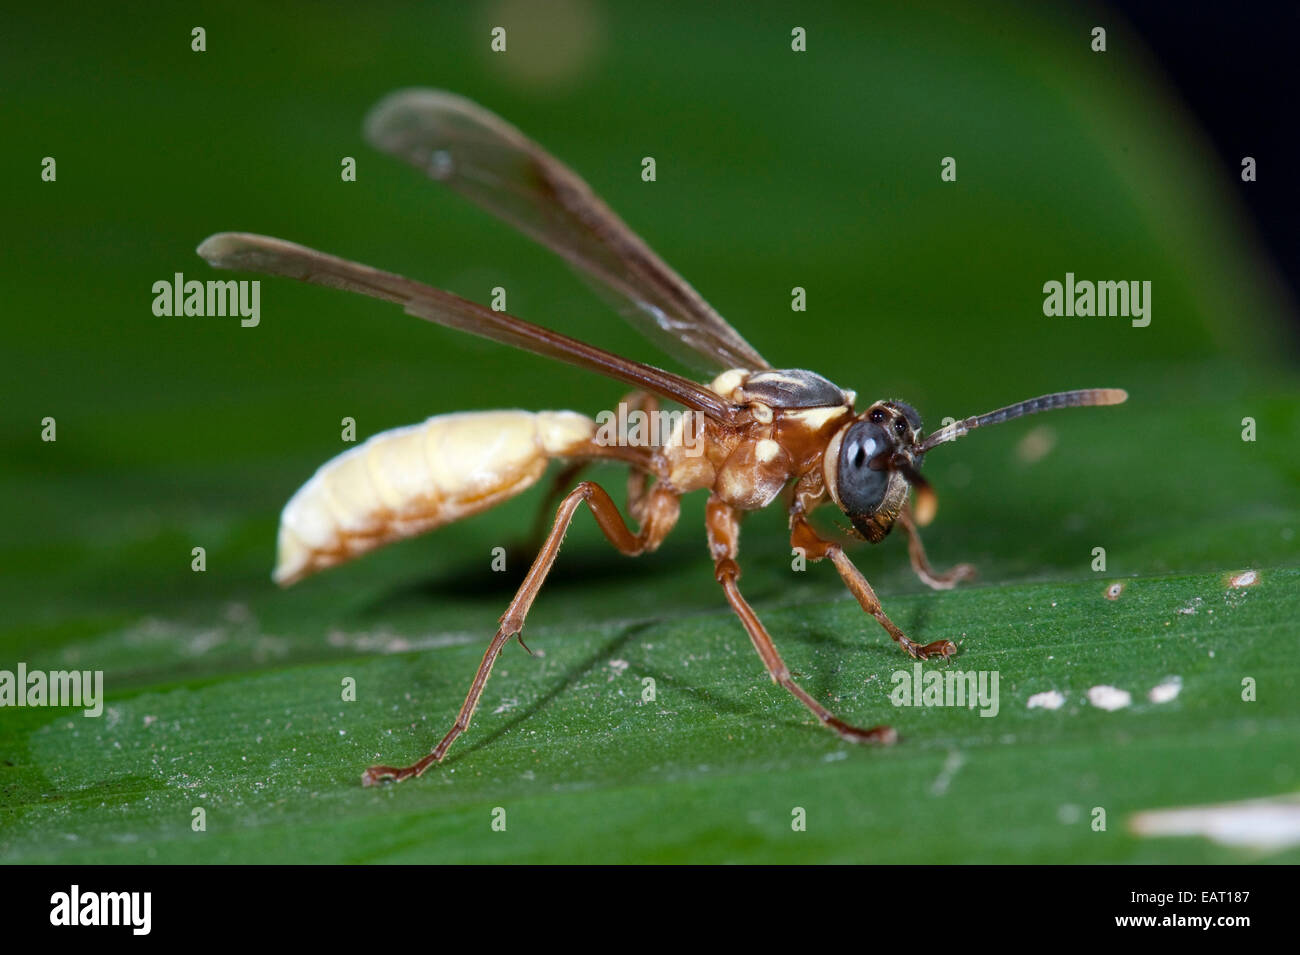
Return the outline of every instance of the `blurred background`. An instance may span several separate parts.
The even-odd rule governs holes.
[[[867,399],[898,396],[917,406],[929,425],[1056,389],[1127,387],[1127,406],[1060,414],[982,433],[934,453],[925,465],[942,503],[927,540],[935,563],[976,562],[984,583],[1089,578],[1092,547],[1105,545],[1116,577],[1294,565],[1300,490],[1293,123],[1295,15],[1164,4],[716,4],[501,0],[474,4],[30,5],[10,11],[0,46],[7,148],[0,153],[6,243],[0,547],[3,660],[33,660],[106,640],[118,651],[117,690],[237,672],[252,658],[286,665],[353,652],[322,637],[338,628],[411,634],[489,629],[513,584],[485,578],[488,550],[524,537],[539,495],[279,593],[269,582],[278,509],[319,464],[341,450],[340,419],[355,417],[359,437],[449,411],[501,407],[602,409],[619,400],[617,383],[417,321],[382,303],[280,280],[262,281],[261,323],[152,315],[155,280],[219,278],[193,252],[204,236],[227,229],[269,233],[485,300],[503,285],[512,313],[633,357],[679,368],[619,321],[556,257],[361,141],[361,117],[387,91],[414,84],[448,88],[486,105],[564,160],[777,367],[810,367]],[[718,609],[695,499],[663,552],[634,567],[610,560],[590,522],[580,521],[534,618],[540,626]],[[790,578],[782,516],[759,514],[745,530],[746,587],[759,606],[842,596],[833,573]],[[1070,272],[1081,279],[1151,281],[1152,320],[1044,317],[1042,285]],[[261,635],[203,656],[172,653],[168,640],[252,615]],[[881,594],[919,592],[899,541],[857,555]],[[207,547],[208,573],[189,573],[194,545]],[[507,27],[507,53],[490,51],[492,27]],[[1241,157],[1258,160],[1258,182],[1241,181]],[[791,313],[792,287],[807,289],[807,313]],[[44,417],[57,419],[57,443],[38,440]],[[340,161],[357,158],[357,182],[341,182]],[[57,159],[57,182],[40,180],[44,156]],[[791,51],[792,28],[806,29],[807,53]],[[942,158],[956,159],[957,181],[940,181]],[[657,182],[641,181],[644,156],[656,158]],[[1243,417],[1257,421],[1257,441],[1241,441]],[[206,52],[191,51],[193,27],[206,29]],[[1106,29],[1106,52],[1092,51],[1095,26]]]
[[[1220,560],[1206,536],[1230,539],[1242,561],[1295,553],[1274,525],[1294,508],[1294,295],[1278,263],[1294,268],[1294,216],[1257,201],[1275,244],[1258,228],[1250,197],[1286,191],[1278,84],[1264,79],[1245,39],[1276,45],[1281,29],[1242,30],[1217,82],[1186,80],[1197,89],[1241,88],[1241,95],[1211,103],[1217,143],[1126,17],[1109,7],[834,6],[702,10],[565,0],[546,5],[507,2],[384,8],[360,17],[345,5],[283,5],[261,11],[161,5],[75,13],[73,29],[55,28],[59,5],[20,12],[3,42],[11,147],[3,157],[8,214],[5,440],[8,519],[3,526],[16,623],[79,599],[100,612],[140,587],[171,591],[152,560],[198,534],[248,574],[222,578],[235,594],[263,587],[279,506],[316,466],[339,449],[340,418],[355,417],[360,437],[447,410],[503,407],[601,409],[618,400],[617,384],[415,321],[381,304],[281,281],[263,282],[261,326],[152,315],[153,281],[215,276],[192,252],[205,235],[230,228],[273,234],[437,284],[481,302],[500,284],[514,313],[631,356],[676,366],[623,324],[551,254],[360,141],[365,110],[391,88],[445,86],[488,105],[568,162],[777,367],[810,367],[868,397],[902,396],[932,424],[1052,390],[1099,385],[1129,388],[1128,407],[1032,421],[1101,464],[1067,484],[1000,462],[1028,428],[985,434],[931,457],[943,511],[932,545],[941,555],[985,551],[1021,513],[1024,496],[1052,495],[1086,521],[990,556],[1022,574],[1079,565],[1078,546],[1098,533],[1131,535],[1132,570],[1205,569]],[[1042,285],[1066,275],[1152,281],[1153,323],[1142,330],[1119,318],[1045,318]],[[446,548],[426,542],[372,560],[385,577],[420,577]],[[1210,19],[1189,19],[1172,36],[1226,43]],[[490,52],[490,29],[514,26],[507,54]],[[33,440],[45,415],[60,423],[56,446]],[[1261,182],[1242,183],[1239,155],[1256,155]],[[1260,441],[1240,442],[1241,416],[1260,419]],[[790,52],[791,25],[806,27],[809,52]],[[1146,11],[1148,30],[1170,44],[1169,23]],[[808,289],[808,312],[790,312],[791,287]],[[41,182],[39,161],[56,157],[58,183]],[[342,157],[358,158],[357,182],[340,181]],[[658,181],[640,180],[641,157],[656,157]],[[207,52],[190,51],[190,30],[206,27]],[[1091,28],[1107,28],[1107,52],[1091,51]],[[957,159],[957,182],[939,180],[944,156]],[[1255,468],[1261,459],[1290,464],[1282,475]],[[1155,529],[1179,539],[1143,550]],[[1245,129],[1230,120],[1245,110],[1259,119]]]
[[[1184,101],[1213,144],[1221,166],[1226,172],[1239,173],[1244,153],[1282,158],[1296,145],[1294,125],[1286,121],[1293,84],[1287,67],[1300,27],[1300,8],[1292,4],[1255,3],[1235,4],[1216,2],[1190,5],[1164,0],[1126,2],[1111,6],[1129,21],[1177,96]],[[1293,291],[1300,286],[1300,192],[1287,175],[1267,175],[1238,192]],[[1291,316],[1294,321],[1300,314],[1292,308]]]

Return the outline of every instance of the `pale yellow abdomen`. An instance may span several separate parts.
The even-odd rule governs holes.
[[[530,487],[542,476],[551,457],[579,455],[590,448],[597,424],[590,418],[573,412],[533,412],[510,410],[437,415],[420,424],[382,432],[327,462],[289,501],[281,515],[274,580],[283,586],[390,542],[419,534],[490,508]]]

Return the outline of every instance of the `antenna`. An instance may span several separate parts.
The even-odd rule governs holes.
[[[916,453],[924,454],[938,445],[955,440],[977,428],[997,424],[1026,415],[1067,407],[1100,406],[1120,404],[1127,400],[1128,394],[1124,389],[1085,389],[1050,394],[1027,400],[982,415],[970,417],[946,426],[933,433],[915,448]]]

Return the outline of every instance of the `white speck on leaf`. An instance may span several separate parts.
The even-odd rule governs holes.
[[[1300,793],[1283,796],[1221,804],[1139,812],[1130,818],[1129,827],[1136,835],[1147,837],[1174,836],[1202,836],[1221,845],[1268,851],[1276,851],[1300,845]]]
[[[1099,685],[1091,688],[1087,691],[1088,700],[1094,706],[1108,711],[1112,711],[1124,708],[1131,704],[1131,694],[1127,691],[1108,685]]]
[[[1180,693],[1182,686],[1181,678],[1175,677],[1166,680],[1152,688],[1148,694],[1149,701],[1158,704],[1166,703],[1175,699]]]
[[[1041,708],[1055,710],[1061,708],[1066,701],[1065,695],[1056,690],[1051,690],[1032,695],[1027,702],[1027,708]]]

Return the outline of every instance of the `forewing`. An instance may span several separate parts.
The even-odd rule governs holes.
[[[736,413],[720,396],[697,383],[667,371],[636,362],[418,282],[276,238],[246,233],[220,233],[207,238],[198,248],[199,255],[217,268],[268,273],[363,294],[399,304],[411,315],[591,370],[639,389],[647,390],[726,423],[733,423]]]
[[[390,94],[372,109],[365,122],[366,137],[377,148],[398,157],[444,183],[556,253],[614,295],[622,313],[666,351],[696,367],[765,369],[771,366],[691,287],[612,211],[579,176],[501,118],[463,97],[433,89],[407,89]]]

